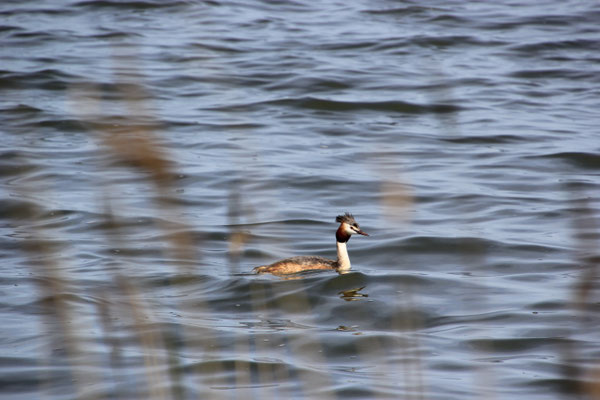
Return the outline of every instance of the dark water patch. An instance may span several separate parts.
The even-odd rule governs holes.
[[[556,301],[545,301],[531,304],[529,307],[531,310],[546,311],[559,311],[568,310],[570,306],[563,301],[554,300]]]
[[[211,108],[216,111],[251,111],[272,105],[277,106],[283,106],[298,109],[306,109],[320,111],[336,112],[359,111],[382,111],[398,113],[415,114],[432,113],[436,114],[453,113],[460,111],[462,107],[450,104],[417,104],[399,101],[361,102],[340,101],[330,100],[313,97],[303,97],[305,98],[271,100],[263,102],[232,105],[224,107]]]
[[[308,93],[323,92],[327,92],[331,90],[343,90],[352,88],[353,84],[338,78],[315,77],[303,76],[293,76],[282,79],[276,80],[266,85],[266,88],[273,90],[281,90],[283,89],[288,90],[292,88]]]
[[[11,41],[12,43],[22,49],[31,49],[34,51],[42,46],[52,46],[61,43],[76,41],[68,33],[67,31],[56,31],[51,33],[44,31],[16,31],[10,35]]]
[[[20,125],[28,124],[31,122],[36,120],[39,116],[44,115],[44,110],[24,104],[19,104],[8,106],[0,111],[6,116],[6,121],[10,121],[12,125],[13,124]],[[0,80],[1,83],[1,77]]]
[[[517,45],[510,48],[511,51],[523,53],[522,55],[530,57],[537,56],[541,53],[551,52],[557,50],[569,50],[569,53],[576,50],[583,50],[596,51],[600,50],[600,43],[598,40],[586,39],[567,39],[563,40],[557,40],[523,44]]]
[[[47,118],[36,121],[27,125],[21,125],[21,127],[27,127],[34,128],[32,127],[45,128],[51,128],[59,132],[65,132],[78,133],[85,132],[87,127],[86,123],[78,119],[71,118],[65,119],[53,117],[54,118]]]
[[[527,141],[526,139],[519,135],[505,134],[501,134],[487,135],[484,134],[476,136],[453,136],[441,137],[440,140],[452,143],[462,144],[477,145],[507,144],[514,144],[523,143]]]
[[[522,70],[513,72],[508,75],[511,77],[525,79],[565,79],[572,80],[595,81],[597,78],[597,74],[593,72],[584,71],[573,69],[557,68],[559,69],[548,69]]]
[[[141,39],[144,37],[142,33],[131,32],[125,31],[111,31],[107,32],[97,33],[93,35],[93,38],[97,40],[111,40],[113,41],[129,39],[135,40],[136,39]]]
[[[227,132],[243,131],[264,128],[265,126],[258,121],[254,122],[236,123],[228,123],[224,121],[223,123],[208,123],[204,121],[194,120],[196,121],[188,121],[164,119],[160,121],[167,126],[186,128],[192,129],[196,132],[211,131],[216,131],[220,133]],[[203,145],[212,145],[209,143],[203,143]]]
[[[58,69],[47,68],[35,71],[27,72],[13,72],[5,73],[0,79],[0,87],[7,89],[41,89],[53,91],[62,91],[67,89],[69,84],[75,83],[77,79],[75,75],[67,73]]]
[[[6,25],[2,24],[1,26],[0,24],[0,33],[11,32],[18,31],[22,31],[22,28],[18,26],[12,25]]]
[[[586,384],[582,380],[573,378],[573,379],[566,378],[562,379],[550,379],[538,378],[528,382],[521,383],[520,386],[547,391],[545,392],[559,393],[567,395],[582,395],[582,385]],[[595,381],[587,384],[596,385]]]
[[[2,371],[0,381],[4,394],[9,395],[13,399],[22,397],[12,397],[13,396],[20,396],[22,393],[26,399],[30,395],[32,388],[39,388],[42,384],[47,383],[42,376],[46,373],[42,369],[31,366],[27,368],[20,368],[14,365],[11,359],[0,359],[0,371]],[[2,365],[8,366],[3,369]],[[8,363],[4,364],[6,360]]]
[[[354,399],[375,398],[380,396],[384,397],[387,395],[385,391],[381,390],[382,389],[376,391],[363,386],[363,385],[355,383],[346,383],[335,388],[335,393],[340,396],[346,399]],[[357,370],[354,368],[350,368],[345,371],[350,375],[356,375]],[[326,391],[319,392],[315,393],[316,396],[326,397],[329,393]],[[389,393],[391,396],[392,391],[391,389]]]
[[[503,46],[507,43],[503,41],[490,41],[484,42],[474,36],[460,36],[456,35],[452,36],[441,36],[437,35],[435,36],[429,36],[415,37],[411,38],[411,45],[414,45],[424,47],[430,47],[442,50],[447,50],[459,47],[459,48],[471,46],[482,47],[499,47]]]
[[[595,11],[587,9],[585,13],[559,13],[561,15],[541,13],[539,9],[532,10],[531,15],[517,15],[503,12],[501,7],[494,12],[487,15],[493,18],[480,19],[480,15],[473,15],[471,21],[474,28],[486,30],[514,31],[520,29],[527,29],[551,32],[554,32],[578,26],[585,26],[586,23],[593,23],[594,19],[593,16],[599,14]]]
[[[522,92],[523,95],[527,97],[538,98],[548,98],[553,96],[556,95],[555,93],[537,90],[526,90]]]
[[[558,153],[537,155],[532,158],[535,159],[541,159],[558,161],[576,168],[582,168],[588,170],[597,170],[600,166],[600,153],[580,152],[556,152]]]
[[[375,111],[383,111],[405,113],[411,114],[430,113],[453,113],[461,110],[460,106],[449,104],[417,104],[399,101],[363,102],[358,102],[336,101],[311,97],[295,100],[283,100],[284,105],[324,111],[358,111],[362,110]]]
[[[242,54],[246,53],[249,49],[243,49],[238,46],[234,45],[228,45],[225,43],[212,43],[208,41],[204,41],[202,42],[193,44],[194,48],[201,52],[206,51],[218,53],[229,54]],[[235,79],[230,76],[228,77],[231,79]]]
[[[469,237],[457,238],[447,238],[427,236],[416,236],[402,239],[400,243],[402,251],[408,252],[447,253],[451,253],[462,252],[471,254],[476,253],[483,253],[502,246],[502,244],[494,241],[480,238]]]
[[[160,9],[158,10],[181,7],[187,7],[190,5],[185,1],[170,1],[166,2],[157,0],[147,0],[143,1],[139,0],[135,1],[129,1],[125,3],[119,1],[103,0],[92,0],[88,1],[81,1],[74,4],[75,7],[87,8],[91,10],[99,10],[108,9],[125,10],[129,9],[134,11],[141,10],[149,10]]]
[[[443,8],[421,6],[417,5],[411,5],[409,6],[397,7],[393,7],[377,9],[370,9],[362,10],[361,12],[366,14],[379,15],[404,16],[425,15],[429,15],[433,12],[443,11]]]
[[[300,375],[309,381],[318,382],[322,380],[317,372],[297,364],[287,363],[283,360],[277,359],[262,358],[242,360],[233,358],[223,360],[209,361],[200,361],[186,367],[184,371],[187,375],[200,378],[201,386],[200,393],[210,397],[223,395],[233,390],[236,394],[248,392],[253,393],[259,391],[267,394],[271,390],[280,395],[292,398],[309,394],[313,390],[295,383]],[[194,385],[189,388],[193,393],[198,392],[198,386]],[[197,374],[203,371],[212,371],[212,374]],[[244,383],[240,382],[242,378]]]
[[[467,340],[464,344],[482,352],[493,352],[497,354],[501,354],[527,352],[535,350],[539,351],[545,349],[553,350],[559,346],[563,346],[569,343],[569,340],[561,337],[547,337],[529,338],[522,337],[518,338],[495,339],[475,340]]]
[[[14,222],[25,222],[41,216],[43,212],[38,208],[39,204],[36,202],[29,199],[19,198],[7,198],[3,199],[0,199],[0,218]],[[19,172],[16,170],[15,174]]]
[[[463,16],[455,14],[445,13],[445,14],[441,13],[429,18],[428,22],[438,23],[442,26],[449,26],[453,27],[458,26],[472,25],[473,23],[470,18]]]
[[[381,43],[374,41],[345,41],[347,42],[339,41],[334,42],[336,43],[331,43],[325,44],[318,46],[318,49],[322,51],[329,51],[350,50],[376,49]]]
[[[8,10],[0,10],[0,15],[5,15],[10,16],[23,14],[39,16],[48,15],[55,17],[58,16],[67,16],[73,14],[74,12],[71,8],[67,7],[47,7],[42,4],[37,4],[34,2],[29,2],[20,2],[19,7],[12,7]]]

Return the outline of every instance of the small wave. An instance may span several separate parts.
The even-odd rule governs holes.
[[[154,0],[150,0],[142,1],[142,0],[122,2],[117,0],[113,1],[109,0],[86,0],[73,4],[78,7],[97,9],[115,8],[120,10],[129,9],[137,10],[150,9],[156,9],[171,8],[181,6],[187,6],[189,5],[187,1],[180,1],[172,0],[168,1]]]
[[[67,89],[69,84],[74,83],[79,78],[76,76],[57,69],[47,68],[29,72],[5,72],[0,77],[0,88],[8,89],[21,88],[30,88],[50,90],[63,90]]]
[[[544,155],[530,156],[530,158],[547,159],[561,161],[576,167],[579,168],[594,170],[600,169],[600,154],[596,153],[582,152],[557,152],[559,153],[546,154]]]
[[[462,110],[462,107],[454,104],[437,103],[431,104],[420,104],[401,101],[375,101],[371,102],[359,101],[348,101],[324,99],[315,97],[302,97],[292,99],[288,98],[234,105],[230,105],[223,107],[211,108],[211,110],[226,111],[235,111],[252,110],[270,106],[282,106],[294,108],[336,112],[359,111],[381,111],[397,113],[414,114],[437,114],[454,113]]]

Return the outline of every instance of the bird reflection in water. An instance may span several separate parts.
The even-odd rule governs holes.
[[[368,297],[369,295],[365,293],[360,293],[361,290],[365,288],[365,286],[361,286],[363,287],[355,288],[351,289],[338,292],[338,293],[343,300],[348,301],[354,301],[359,300],[362,298]]]

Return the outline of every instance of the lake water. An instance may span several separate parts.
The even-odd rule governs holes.
[[[600,308],[598,243],[600,239],[600,4],[590,1],[483,2],[351,1],[39,1],[17,0],[0,4],[0,253],[1,261],[0,332],[0,397],[8,399],[256,399],[261,398],[376,399],[548,399],[597,398],[600,388]],[[354,237],[348,244],[353,267],[350,273],[321,272],[286,278],[250,274],[253,267],[293,255],[335,256],[335,215],[351,211],[370,237]]]

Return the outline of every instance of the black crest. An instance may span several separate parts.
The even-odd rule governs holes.
[[[344,222],[350,225],[358,227],[358,224],[355,220],[353,215],[347,212],[343,215],[338,215],[336,218],[336,222],[340,223],[344,223]]]

